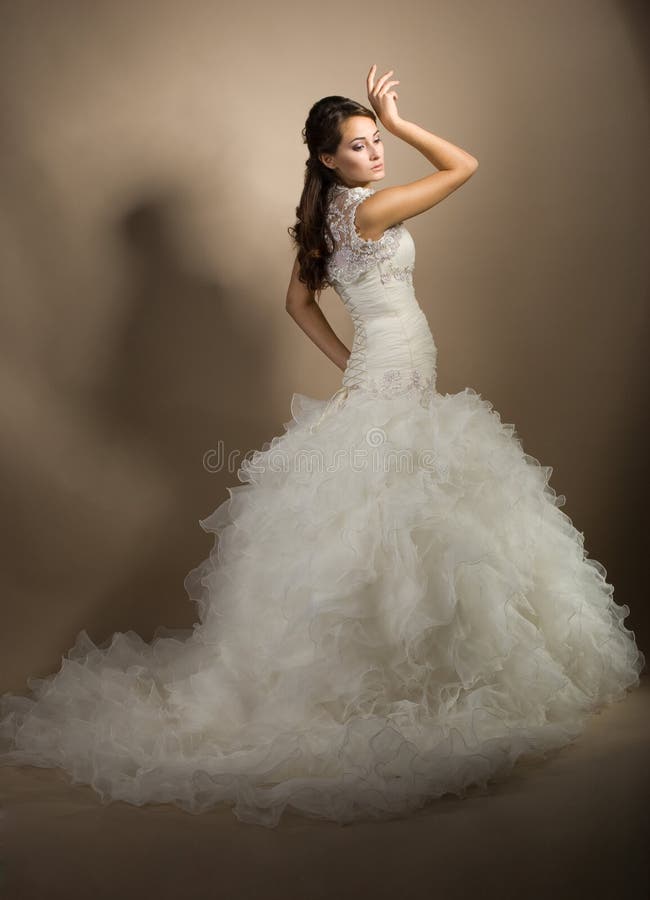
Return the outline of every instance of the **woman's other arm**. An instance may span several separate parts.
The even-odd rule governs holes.
[[[343,371],[346,367],[350,352],[334,332],[316,300],[314,295],[298,277],[299,266],[296,256],[286,297],[285,309],[307,335],[328,358]]]

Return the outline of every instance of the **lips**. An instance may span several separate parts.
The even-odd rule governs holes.
[[[382,168],[383,168],[383,164],[379,164],[379,165],[372,167],[372,170],[376,170]]]

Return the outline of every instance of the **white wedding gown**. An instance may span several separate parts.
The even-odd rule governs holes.
[[[186,576],[185,589],[197,606],[198,620],[192,629],[157,629],[150,644],[130,630],[97,647],[83,629],[55,675],[28,679],[29,696],[3,695],[0,707],[0,764],[61,767],[75,783],[91,784],[104,802],[173,803],[194,814],[225,801],[240,821],[274,827],[285,809],[340,822],[401,816],[448,792],[461,796],[506,776],[519,756],[541,756],[576,739],[587,717],[637,685],[645,660],[624,620],[631,610],[614,602],[603,565],[587,557],[581,534],[559,507],[565,502],[548,484],[552,470],[525,453],[513,425],[503,424],[493,406],[470,388],[450,396],[435,391],[436,346],[413,289],[414,242],[403,223],[389,228],[378,241],[362,241],[354,227],[355,208],[374,189],[334,186],[329,197],[328,216],[334,242],[328,277],[355,321],[354,344],[340,389],[326,402],[295,393],[285,431],[244,460],[228,498],[200,524],[216,536],[210,557]]]

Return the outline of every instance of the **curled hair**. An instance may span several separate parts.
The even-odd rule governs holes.
[[[334,95],[319,99],[311,108],[302,132],[303,142],[308,145],[309,155],[306,164],[303,190],[296,210],[297,222],[287,229],[297,253],[299,268],[299,279],[314,293],[319,294],[328,283],[326,275],[326,266],[331,253],[326,238],[332,243],[332,236],[326,222],[326,210],[327,194],[332,183],[341,183],[335,172],[324,164],[319,158],[321,154],[335,154],[342,138],[341,124],[350,116],[366,116],[377,122],[374,112],[356,101],[340,96]]]

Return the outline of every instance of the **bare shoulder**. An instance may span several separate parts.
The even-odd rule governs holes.
[[[380,189],[375,191],[360,202],[356,210],[355,222],[358,233],[362,238],[376,239],[386,228],[423,213],[442,201],[472,177],[478,167],[479,163],[442,170],[409,183]]]

